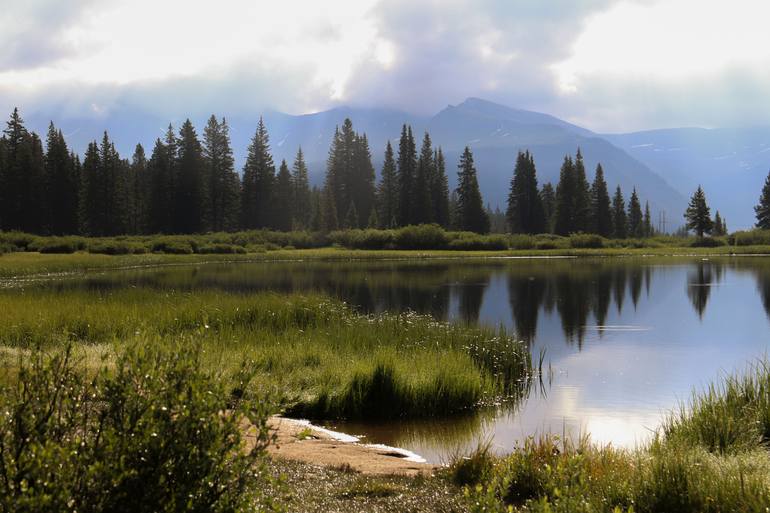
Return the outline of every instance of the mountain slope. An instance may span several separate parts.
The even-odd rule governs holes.
[[[753,127],[737,129],[716,129],[684,128],[656,130],[622,134],[603,135],[605,138],[654,170],[676,188],[689,196],[699,185],[703,186],[713,214],[717,209],[727,218],[729,230],[751,227],[755,220],[752,206],[756,204],[770,164],[770,127]]]
[[[313,183],[321,184],[329,147],[335,129],[347,117],[351,118],[356,130],[367,134],[376,168],[380,169],[386,143],[389,139],[396,147],[403,123],[412,125],[419,150],[424,131],[429,131],[434,144],[442,146],[447,158],[447,171],[452,188],[456,181],[456,164],[466,144],[474,151],[481,190],[487,203],[504,209],[517,151],[528,149],[534,154],[540,183],[556,183],[563,157],[582,148],[590,181],[598,161],[602,163],[608,183],[613,188],[619,183],[627,197],[636,186],[643,201],[648,199],[654,212],[665,210],[670,218],[680,220],[686,199],[646,165],[593,132],[546,114],[516,109],[470,97],[459,105],[447,107],[432,117],[422,117],[391,109],[364,109],[343,107],[316,113],[296,116],[277,112],[267,112],[263,116],[270,134],[272,151],[277,166],[283,158],[291,163],[299,146],[303,148]],[[141,142],[150,154],[155,137],[162,137],[169,121],[124,107],[99,118],[76,118],[54,115],[57,126],[62,128],[71,147],[82,154],[89,140],[101,138],[102,131],[106,128],[123,157],[130,157],[136,142]],[[245,159],[248,144],[256,129],[257,116],[224,113],[230,125],[236,166],[240,169]],[[43,134],[48,124],[48,117],[30,116],[27,125]],[[192,119],[201,137],[207,119]],[[177,130],[183,119],[171,120]]]

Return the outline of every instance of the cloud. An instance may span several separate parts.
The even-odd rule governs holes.
[[[686,0],[362,0],[255,2],[251,0],[225,0],[215,3],[187,0],[99,0],[33,0],[6,5],[0,19],[0,110],[19,105],[24,110],[66,115],[108,116],[113,109],[135,108],[163,117],[230,111],[255,114],[269,108],[298,114],[345,104],[364,106],[386,106],[426,114],[474,95],[517,107],[548,112],[597,130],[616,131],[662,126],[760,123],[770,115],[769,89],[770,33],[762,27],[770,8],[763,0],[736,0],[729,4]]]

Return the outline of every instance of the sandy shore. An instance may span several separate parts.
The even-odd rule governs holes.
[[[369,475],[404,475],[431,474],[437,467],[428,463],[418,455],[405,450],[381,445],[361,443],[356,437],[332,431],[313,425],[306,421],[273,416],[269,420],[268,425],[276,441],[268,447],[268,452],[273,457],[332,467]]]

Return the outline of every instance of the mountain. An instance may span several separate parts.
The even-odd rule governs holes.
[[[712,129],[692,128],[663,129],[622,134],[610,134],[602,136],[654,170],[676,189],[689,196],[700,184],[703,188],[713,213],[718,209],[727,220],[729,230],[751,227],[755,221],[752,207],[757,203],[761,189],[770,167],[770,127]]]
[[[303,148],[313,183],[321,184],[328,151],[335,128],[349,117],[357,131],[367,133],[376,168],[380,169],[387,139],[397,145],[402,125],[406,123],[412,125],[419,147],[424,131],[429,131],[434,144],[442,146],[446,156],[450,186],[455,187],[457,162],[464,147],[469,145],[474,153],[482,193],[486,202],[504,210],[517,151],[529,149],[534,155],[540,183],[557,182],[564,155],[573,155],[580,147],[591,180],[597,163],[601,161],[609,187],[621,186],[627,197],[636,186],[642,201],[649,200],[653,212],[666,211],[669,218],[680,220],[686,203],[684,195],[673,188],[647,165],[607,139],[584,128],[546,114],[512,108],[476,98],[469,98],[455,106],[448,106],[433,116],[423,117],[392,109],[369,109],[342,107],[316,113],[295,116],[273,111],[266,112],[263,116],[271,137],[271,145],[276,165],[283,159],[291,162],[299,146]],[[58,127],[62,128],[71,147],[82,154],[89,140],[98,139],[106,128],[123,157],[130,157],[136,142],[141,142],[149,154],[155,137],[162,137],[169,122],[147,113],[128,108],[118,108],[101,117],[72,118],[65,115],[52,116]],[[224,113],[229,122],[237,167],[243,166],[249,141],[255,132],[257,116]],[[44,134],[49,118],[33,115],[27,119],[28,126]],[[192,119],[201,136],[206,118]],[[170,121],[178,128],[181,118]]]

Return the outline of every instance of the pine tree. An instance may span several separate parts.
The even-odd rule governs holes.
[[[144,149],[141,144],[137,144],[131,161],[128,193],[131,197],[130,205],[131,207],[128,213],[128,224],[129,232],[134,234],[147,233],[148,225],[150,189],[151,185],[148,169],[148,164]]]
[[[0,219],[3,223],[2,228],[6,230],[20,229],[22,222],[24,196],[23,198],[24,160],[25,148],[28,144],[29,134],[17,108],[14,109],[4,131],[4,160],[2,179],[0,186]]]
[[[237,229],[239,222],[240,180],[234,168],[234,162],[229,133],[229,127],[223,117],[220,123],[213,114],[209,119],[204,131],[203,152],[207,169],[206,173],[208,181],[208,212],[210,229],[216,231],[231,231]]]
[[[414,217],[413,212],[414,184],[416,171],[417,159],[415,146],[411,128],[403,125],[399,146],[397,165],[399,197],[398,205],[399,211],[398,222],[399,226],[404,226],[412,223]]]
[[[343,229],[356,229],[360,228],[359,223],[358,213],[355,205],[355,201],[351,201],[342,226]]]
[[[651,214],[648,200],[645,203],[643,230],[644,237],[651,237],[653,234],[653,229],[651,219]]]
[[[574,215],[574,199],[576,190],[574,164],[571,157],[565,156],[560,172],[560,176],[555,195],[556,201],[554,219],[554,233],[558,235],[566,236],[575,231]]]
[[[210,225],[210,211],[209,182],[206,163],[203,154],[203,149],[191,122],[188,118],[183,124],[180,130],[179,135],[177,165],[176,218],[174,231],[178,233],[197,233],[208,230]]]
[[[311,225],[311,216],[312,212],[311,203],[311,191],[309,183],[309,174],[301,147],[299,147],[292,168],[292,181],[294,189],[292,204],[294,205],[293,213],[294,221],[293,225],[300,229],[308,229]]]
[[[84,235],[98,235],[101,228],[99,225],[101,191],[99,185],[100,176],[99,176],[101,165],[98,144],[93,140],[88,146],[84,159],[81,172],[81,177],[79,197],[79,217],[80,233]]]
[[[445,160],[441,146],[436,151],[434,157],[435,168],[433,184],[431,185],[432,193],[432,202],[434,210],[434,216],[433,220],[442,227],[448,228],[450,223],[449,200],[449,189],[445,166]]]
[[[589,184],[587,180],[584,162],[580,149],[578,147],[574,164],[574,186],[572,231],[579,232],[587,232],[591,231],[591,196]]]
[[[395,163],[393,150],[390,141],[388,141],[386,147],[380,181],[377,192],[377,203],[379,211],[379,219],[381,227],[388,228],[395,228],[398,216],[398,177]]]
[[[152,233],[168,233],[172,232],[174,196],[173,187],[174,182],[172,174],[175,166],[175,161],[171,161],[168,157],[168,147],[158,138],[155,143],[147,169],[150,186],[148,203],[147,232]],[[85,170],[86,165],[84,160],[83,166]],[[173,130],[170,135],[173,136]]]
[[[617,186],[615,194],[613,198],[613,203],[612,207],[613,213],[613,237],[617,239],[623,239],[627,237],[627,219],[624,198],[620,186]]]
[[[770,230],[770,172],[769,172],[762,189],[758,204],[754,208],[757,221],[756,223],[756,227],[764,230]]]
[[[539,193],[543,207],[545,223],[544,231],[548,233],[553,231],[554,220],[556,207],[556,199],[554,190],[551,183],[547,182],[542,187]]]
[[[484,208],[482,199],[478,184],[473,158],[470,148],[466,146],[458,164],[457,211],[458,228],[463,231],[470,231],[483,234],[489,232],[490,226],[489,218]]]
[[[628,236],[630,237],[639,238],[644,236],[644,231],[643,216],[639,199],[634,187],[628,206],[628,215],[627,219],[628,225]]]
[[[293,186],[291,174],[285,160],[282,160],[276,179],[275,196],[276,205],[275,220],[274,228],[281,231],[290,231],[292,228],[292,222],[294,209],[293,202]]]
[[[320,194],[320,198],[319,227],[320,232],[327,233],[336,230],[339,228],[336,206],[332,191],[324,186]]]
[[[686,226],[688,230],[693,230],[700,239],[706,234],[710,233],[713,227],[713,222],[710,216],[710,210],[707,204],[704,192],[699,185],[692,197],[684,216],[686,220]]]
[[[595,177],[591,187],[591,231],[600,235],[600,236],[610,238],[613,234],[613,220],[611,203],[606,182],[601,164],[598,164],[596,170]]]
[[[713,236],[722,236],[726,234],[722,230],[722,219],[720,214],[718,210],[717,210],[714,217],[712,233]]]
[[[44,225],[50,233],[58,235],[77,233],[78,191],[78,185],[74,160],[68,149],[61,130],[57,130],[51,121],[47,135],[45,161],[45,186],[44,203],[46,219]]]
[[[508,205],[506,215],[509,228],[512,233],[524,233],[531,234],[542,233],[545,229],[545,215],[538,188],[535,166],[533,156],[527,151],[518,153],[509,192]]]
[[[417,169],[414,190],[414,216],[412,220],[412,224],[425,224],[433,222],[434,212],[432,201],[432,192],[431,187],[434,182],[434,165],[432,144],[429,134],[425,132],[419,157],[417,163]]]
[[[371,211],[371,213],[367,222],[367,228],[370,229],[375,229],[379,228],[380,225],[378,217],[378,209],[374,208]]]
[[[271,227],[273,220],[273,204],[272,200],[275,175],[275,168],[269,146],[269,136],[262,118],[260,118],[257,129],[249,147],[246,162],[244,166],[241,193],[241,207],[242,227],[246,229],[254,229]]]
[[[370,148],[366,134],[360,135],[356,134],[353,150],[353,158],[354,166],[349,178],[350,202],[356,204],[356,211],[358,218],[358,227],[363,226],[368,220],[372,211],[375,207],[375,195],[376,189],[375,185],[376,175],[372,161]]]

